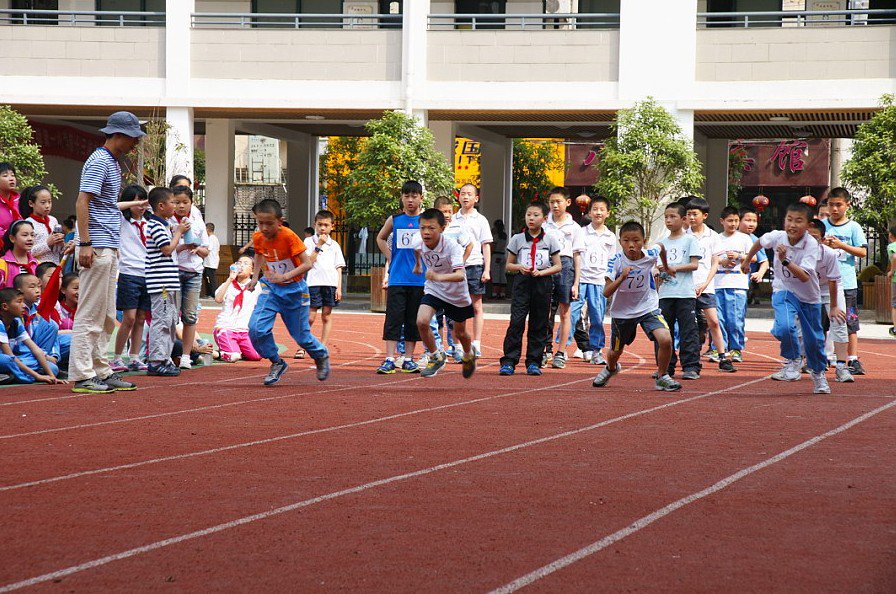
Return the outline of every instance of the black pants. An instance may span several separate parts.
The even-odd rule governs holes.
[[[519,274],[513,284],[510,323],[505,336],[501,361],[502,365],[508,364],[514,366],[520,361],[523,333],[528,319],[526,366],[533,364],[540,365],[545,345],[549,341],[548,320],[553,282],[551,277],[534,277]]]
[[[214,298],[218,285],[216,277],[217,270],[215,268],[205,267],[203,269],[203,286],[205,294],[208,297]]]
[[[383,333],[383,340],[390,341],[404,340],[408,342],[420,342],[420,337],[416,322],[418,311],[424,290],[423,286],[390,286],[387,290],[386,312]]]
[[[674,373],[679,357],[681,364],[681,370],[686,371],[701,371],[700,350],[701,346],[698,336],[697,317],[695,307],[696,299],[682,298],[666,298],[659,300],[660,309],[664,318],[672,331],[677,323],[679,340],[679,351],[680,355],[676,355],[673,341],[673,349],[668,369],[670,376]],[[656,344],[654,344],[655,350],[658,350]]]

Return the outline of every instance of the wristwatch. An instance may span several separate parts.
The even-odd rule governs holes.
[[[81,247],[91,247],[92,245],[92,241],[79,241],[78,246]]]
[[[314,248],[314,252],[318,253],[322,253],[323,251],[321,247],[315,246]]]
[[[790,265],[790,261],[787,259],[783,259],[781,262],[782,266],[786,267]]]

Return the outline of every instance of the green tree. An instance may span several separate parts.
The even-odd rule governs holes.
[[[643,224],[648,236],[661,206],[666,200],[688,194],[696,194],[703,181],[700,163],[693,149],[692,142],[684,136],[680,127],[671,114],[649,98],[630,109],[620,110],[611,128],[612,135],[601,150],[595,165],[600,174],[596,187],[597,192],[611,199],[618,218],[622,220],[634,218]]]
[[[859,223],[875,229],[878,234],[881,260],[886,262],[886,231],[888,224],[896,218],[896,102],[894,95],[888,94],[881,97],[881,109],[866,123],[860,125],[855,135],[851,158],[843,166],[841,176],[851,190],[859,196],[850,215]]]
[[[39,145],[32,142],[33,132],[26,118],[8,105],[1,105],[0,110],[0,161],[11,163],[15,168],[19,188],[23,188],[33,185],[40,184],[47,173]],[[58,190],[51,184],[46,184],[50,189],[54,197],[58,196]]]
[[[521,224],[524,220],[525,211],[528,204],[534,200],[539,199],[546,201],[548,192],[554,185],[548,177],[547,172],[552,169],[558,169],[564,165],[562,159],[549,143],[531,142],[521,139],[513,139],[513,172],[512,176],[513,220],[505,222],[507,229],[515,229],[517,224]]]
[[[366,128],[370,135],[358,153],[356,165],[346,179],[346,188],[339,194],[349,222],[356,227],[378,228],[386,218],[400,210],[400,188],[405,181],[416,180],[423,184],[428,198],[452,192],[454,176],[452,166],[446,158],[434,148],[434,141],[431,131],[419,125],[416,119],[399,111],[385,112],[382,117],[367,123]]]
[[[728,186],[727,205],[740,208],[739,194],[742,189],[741,183],[744,173],[744,168],[748,160],[746,149],[742,142],[738,141],[729,146],[728,163]]]

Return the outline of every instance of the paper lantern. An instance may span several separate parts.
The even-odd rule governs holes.
[[[759,194],[752,201],[753,206],[755,207],[757,211],[761,213],[770,203],[769,197]]]
[[[590,203],[590,197],[584,194],[576,197],[576,203],[583,214],[587,210]]]
[[[814,208],[816,206],[817,202],[816,198],[810,195],[805,195],[799,199],[800,202],[808,205]]]

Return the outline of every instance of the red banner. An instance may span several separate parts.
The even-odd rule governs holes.
[[[565,186],[591,186],[596,183],[599,173],[595,165],[597,158],[597,153],[603,145],[599,144],[589,145],[585,144],[566,144],[566,161]]]
[[[764,143],[732,143],[729,151],[743,150],[745,154],[744,172],[740,184],[745,187],[765,186],[769,187],[816,186],[828,186],[830,182],[830,166],[831,144],[829,139],[814,139],[810,140],[793,140]]]
[[[41,153],[45,156],[49,155],[62,157],[81,162],[85,161],[96,148],[103,145],[105,140],[102,135],[89,133],[70,126],[48,124],[40,122],[28,121],[34,132],[33,141],[41,147]]]

